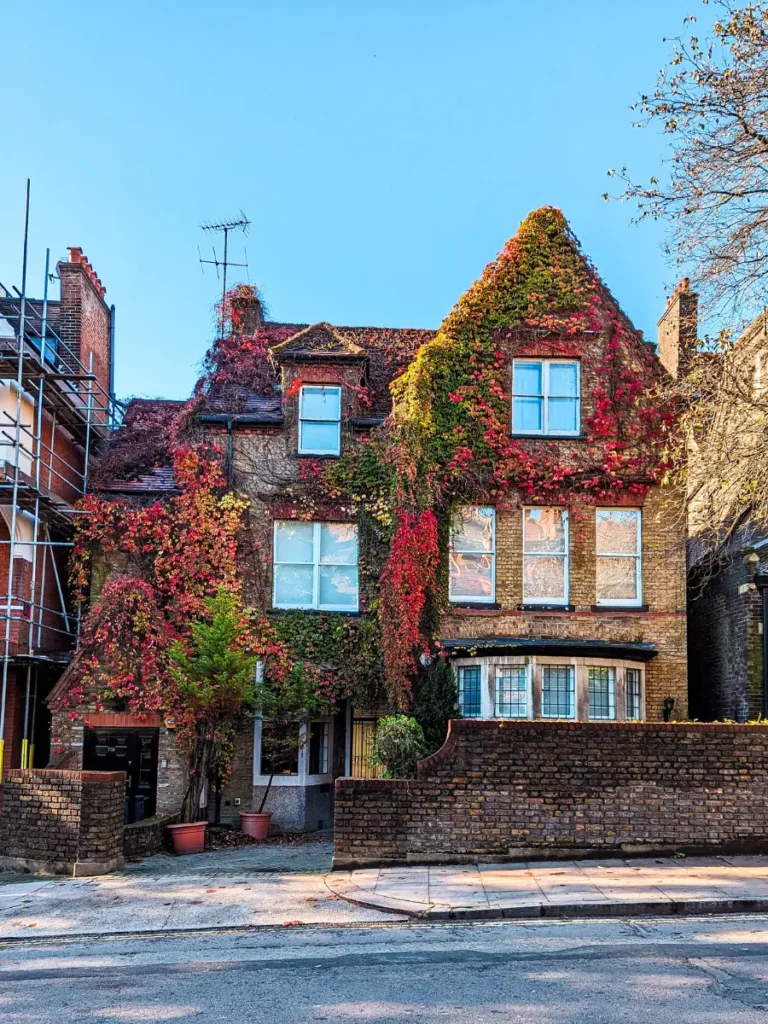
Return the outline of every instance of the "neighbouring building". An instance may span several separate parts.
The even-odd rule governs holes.
[[[86,460],[103,445],[115,418],[112,387],[114,309],[105,302],[105,289],[80,248],[70,248],[69,257],[55,266],[61,297],[48,297],[49,282],[46,278],[43,298],[23,296],[0,285],[0,580],[0,644],[2,648],[2,678],[0,692],[0,731],[3,769],[46,766],[51,747],[51,721],[46,698],[72,656],[79,616],[70,596],[67,567],[77,503],[88,487]]]
[[[418,619],[424,636],[419,671],[447,657],[456,675],[458,709],[465,718],[618,721],[686,719],[687,689],[685,526],[680,495],[661,487],[660,436],[670,423],[647,396],[664,371],[653,347],[643,340],[585,259],[558,210],[534,213],[436,331],[266,321],[257,295],[245,288],[233,296],[232,336],[216,343],[207,361],[217,369],[197,390],[194,424],[225,451],[229,485],[250,500],[245,593],[302,656],[320,662],[349,684],[337,713],[313,724],[293,763],[282,765],[267,803],[279,827],[305,829],[327,826],[333,817],[333,781],[341,775],[373,775],[370,754],[377,721],[394,703],[384,678],[399,654],[397,628],[376,618],[383,585],[408,598],[422,585],[417,577],[404,584],[390,553],[401,540],[404,552],[428,550],[422,564],[429,590],[411,617],[403,616],[399,644],[410,649]],[[177,808],[182,774],[161,716],[139,720],[115,711],[114,732],[151,750],[147,779],[158,811]],[[225,817],[258,802],[271,772],[260,743],[267,723],[256,722],[253,732],[241,738],[221,811]],[[99,495],[140,502],[163,499],[177,488],[169,462],[158,455],[153,461],[98,480]],[[125,420],[150,415],[169,422],[181,410],[170,403],[132,403]],[[87,715],[61,763],[74,768],[96,725]],[[679,344],[680,324],[668,316],[660,349]],[[119,560],[100,569],[96,587],[120,567]]]

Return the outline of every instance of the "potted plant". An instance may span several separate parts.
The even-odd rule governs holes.
[[[210,790],[218,794],[228,771],[235,734],[254,709],[256,693],[254,678],[257,658],[253,651],[250,624],[235,595],[222,589],[213,597],[205,600],[207,615],[191,623],[189,641],[175,640],[169,651],[170,678],[174,686],[179,712],[180,741],[186,748],[189,772],[188,783],[182,806],[180,824],[169,826],[175,853],[198,853],[204,849]]]

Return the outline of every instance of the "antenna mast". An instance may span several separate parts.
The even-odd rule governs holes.
[[[228,262],[228,236],[230,231],[241,230],[246,236],[251,223],[241,209],[239,217],[227,221],[217,222],[202,222],[199,228],[206,232],[216,232],[223,233],[223,259],[219,261],[213,248],[213,260],[205,260],[200,255],[199,260],[202,270],[206,264],[215,266],[217,275],[221,266],[222,270],[222,299],[220,323],[223,335],[227,285],[227,267],[248,267],[247,263]]]

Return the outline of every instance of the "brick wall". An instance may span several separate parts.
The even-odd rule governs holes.
[[[706,720],[729,718],[739,719],[745,714],[750,718],[756,718],[761,712],[762,675],[761,597],[753,582],[755,568],[739,552],[702,587],[694,584],[691,591],[688,612],[691,717]]]
[[[61,338],[86,369],[89,365],[89,357],[93,356],[93,371],[98,381],[98,387],[102,393],[109,394],[111,312],[103,297],[103,289],[89,264],[78,250],[70,250],[70,262],[60,262],[57,266],[61,281],[61,297],[59,331]],[[94,417],[98,421],[104,414],[98,413]]]
[[[122,855],[125,777],[123,772],[107,773],[42,770],[11,770],[4,776],[2,822],[0,826],[0,861],[4,866],[71,874],[89,874],[112,870],[122,864]]]
[[[551,855],[569,856],[597,850],[631,852],[678,849],[768,849],[768,726],[681,724],[492,722],[464,720],[452,723],[446,745],[419,765],[418,779],[402,781],[339,779],[336,783],[334,865],[469,860],[480,857],[493,860]]]

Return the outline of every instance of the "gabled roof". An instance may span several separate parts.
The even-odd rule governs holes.
[[[278,361],[284,361],[292,359],[315,359],[320,360],[339,356],[344,357],[365,358],[365,352],[351,337],[343,335],[331,325],[325,322],[319,322],[305,328],[286,340],[272,347],[271,352]]]

